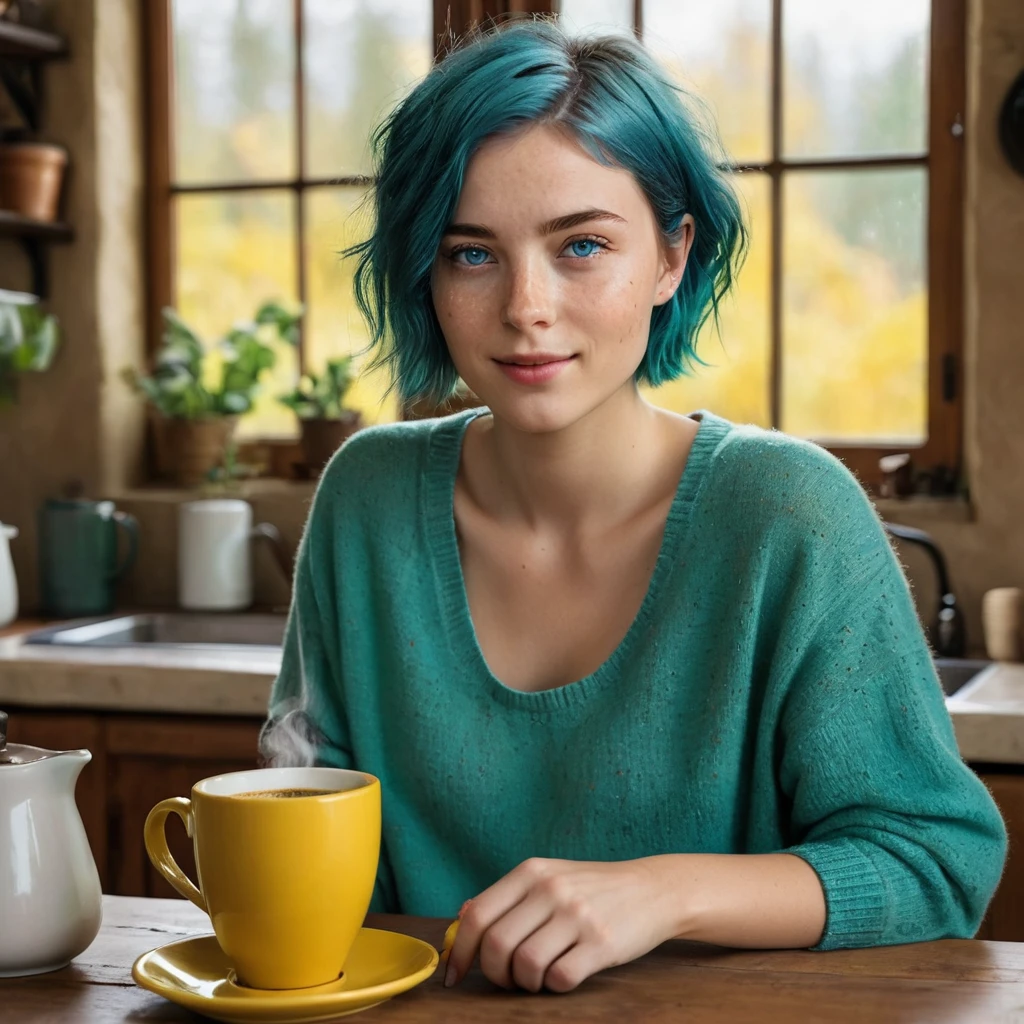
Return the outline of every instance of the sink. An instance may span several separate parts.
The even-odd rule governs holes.
[[[281,652],[286,621],[285,614],[257,613],[198,613],[172,612],[123,615],[98,619],[76,620],[30,633],[23,639],[26,644],[68,647],[155,649],[200,650],[224,649]],[[993,663],[985,660],[938,658],[935,662],[944,693],[951,697]]]
[[[218,649],[270,650],[281,651],[286,620],[283,614],[259,613],[183,613],[150,613],[114,616],[100,619],[75,620],[28,634],[24,639],[26,644],[84,647],[154,648],[203,650]]]
[[[989,709],[1012,710],[1017,713],[1024,713],[1024,665],[1009,663],[992,663],[990,670],[979,674],[955,696],[954,701],[957,706],[973,706],[978,709]]]
[[[989,667],[993,663],[987,660],[972,659],[936,658],[935,663],[944,694],[948,697],[955,694],[980,673]]]

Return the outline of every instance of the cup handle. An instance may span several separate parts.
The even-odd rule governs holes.
[[[172,813],[177,814],[185,825],[188,836],[192,836],[192,812],[191,799],[176,797],[166,799],[157,804],[148,814],[144,828],[144,842],[151,863],[177,892],[208,914],[208,909],[200,891],[181,869],[174,859],[168,848],[165,831],[166,818]]]
[[[138,547],[138,525],[136,519],[130,514],[117,510],[113,515],[113,519],[117,527],[121,528],[126,534],[128,545],[125,555],[121,563],[114,571],[111,576],[111,582],[115,582],[121,579],[133,565],[136,558]]]
[[[249,535],[251,540],[263,540],[268,544],[283,577],[291,587],[293,581],[293,565],[286,552],[279,530],[272,524],[263,522],[253,527]]]

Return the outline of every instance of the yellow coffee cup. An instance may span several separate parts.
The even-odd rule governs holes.
[[[328,768],[270,768],[226,774],[202,780],[192,788],[191,799],[177,797],[163,800],[150,811],[145,824],[145,846],[154,866],[180,894],[208,913],[219,945],[233,964],[239,982],[257,989],[286,989],[310,987],[336,981],[362,924],[371,900],[379,857],[381,826],[380,780],[361,772]],[[165,821],[172,812],[181,818],[194,844],[199,886],[194,885],[174,860],[166,844]]]

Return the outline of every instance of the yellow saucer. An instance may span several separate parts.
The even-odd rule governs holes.
[[[138,985],[192,1011],[233,1024],[311,1024],[369,1008],[418,985],[432,975],[438,963],[438,952],[427,943],[404,934],[362,927],[346,961],[343,975],[337,981],[313,988],[275,991],[251,989],[235,983],[233,969],[212,934],[169,943],[138,958],[131,973]]]

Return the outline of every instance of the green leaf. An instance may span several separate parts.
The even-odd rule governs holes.
[[[297,345],[299,340],[299,326],[305,308],[300,305],[294,311],[288,309],[275,299],[263,304],[255,315],[256,323],[260,325],[273,325],[282,339],[291,345]]]
[[[252,403],[248,395],[238,392],[225,392],[221,397],[221,405],[226,412],[230,414],[241,414],[248,411],[251,407]]]

